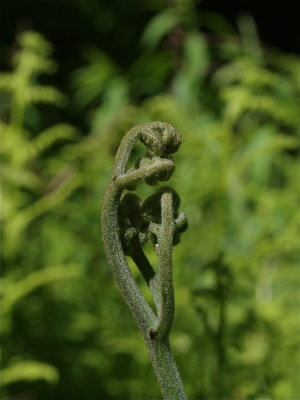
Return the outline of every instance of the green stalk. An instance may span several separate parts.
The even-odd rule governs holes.
[[[152,339],[154,340],[149,339],[145,340],[150,358],[153,366],[154,371],[158,380],[163,397],[166,400],[187,400],[182,381],[178,370],[176,364],[174,357],[170,348],[168,341]]]

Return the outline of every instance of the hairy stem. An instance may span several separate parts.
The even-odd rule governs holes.
[[[166,400],[187,400],[187,396],[186,396],[179,372],[177,368],[175,360],[167,340],[153,339],[149,338],[145,340],[151,361],[160,386],[163,397]]]
[[[104,197],[102,209],[102,236],[106,252],[107,258],[122,295],[130,310],[139,327],[143,331],[149,331],[157,319],[155,315],[138,288],[131,273],[125,257],[120,239],[118,220],[118,210],[121,191],[116,186],[112,180],[108,186]]]
[[[157,246],[158,250],[158,264],[159,270],[158,270],[160,285],[160,306],[158,310],[158,332],[161,337],[167,337],[172,326],[174,315],[174,296],[172,270],[172,246],[174,230],[173,210],[172,201],[172,195],[169,193],[164,193],[161,200],[162,216],[161,227],[158,234],[158,242]]]

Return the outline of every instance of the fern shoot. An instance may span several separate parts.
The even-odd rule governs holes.
[[[171,125],[158,121],[136,126],[127,132],[122,140],[116,155],[112,176],[105,193],[102,208],[102,235],[108,261],[121,292],[136,322],[144,337],[147,349],[163,395],[165,400],[182,400],[187,399],[180,376],[169,343],[168,339],[174,316],[174,296],[172,272],[172,246],[179,243],[180,235],[187,227],[186,215],[178,210],[180,201],[178,194],[171,187],[162,187],[143,201],[136,195],[127,191],[135,189],[138,182],[143,180],[150,185],[155,185],[160,181],[165,181],[169,179],[175,168],[174,160],[170,155],[178,150],[181,143],[181,136]],[[156,308],[156,314],[152,309],[141,293],[132,275],[125,256],[130,256],[137,266],[149,286]],[[147,150],[145,156],[137,161],[134,168],[127,169],[128,160],[135,145],[138,141],[142,142]],[[141,247],[149,240],[153,243],[158,259],[157,273],[152,267]]]

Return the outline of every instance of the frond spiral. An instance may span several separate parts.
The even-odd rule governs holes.
[[[122,140],[116,155],[112,176],[105,193],[102,208],[102,235],[107,256],[110,266],[123,296],[144,337],[154,369],[161,387],[165,399],[186,399],[181,379],[168,343],[168,339],[174,316],[174,296],[172,267],[172,247],[180,242],[180,235],[187,227],[187,220],[185,214],[179,211],[180,199],[175,190],[167,186],[162,187],[143,201],[135,194],[127,190],[134,190],[141,180],[150,185],[156,185],[160,182],[169,180],[175,169],[174,159],[171,155],[179,149],[182,140],[180,135],[172,125],[162,122],[156,121],[136,126],[129,130]],[[125,256],[130,256],[136,264],[148,285],[156,307],[155,313],[140,291],[132,275]],[[145,155],[137,160],[133,168],[127,169],[128,162],[134,146],[139,141],[144,144],[146,151]],[[149,239],[154,246],[158,260],[158,268],[153,268],[141,248]]]

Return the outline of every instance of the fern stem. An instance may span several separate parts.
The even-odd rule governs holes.
[[[149,336],[145,341],[154,370],[159,383],[164,400],[187,400],[187,399],[179,372],[177,368],[176,363],[169,344],[167,340],[161,340],[158,338],[151,339]]]
[[[156,323],[157,319],[152,310],[141,293],[136,284],[130,270],[125,257],[120,239],[118,220],[118,212],[121,190],[119,190],[112,180],[106,191],[103,202],[102,209],[102,236],[107,257],[109,263],[122,295],[141,331],[150,331],[151,327]]]

